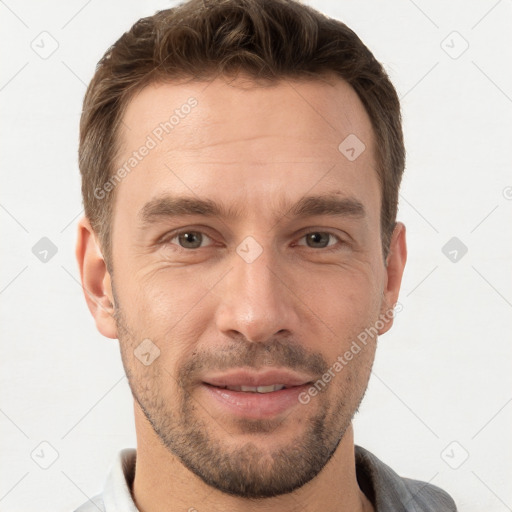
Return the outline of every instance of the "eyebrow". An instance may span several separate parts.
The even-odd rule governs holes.
[[[291,210],[287,213],[299,218],[304,217],[325,215],[336,216],[343,216],[359,218],[363,218],[366,214],[363,204],[358,200],[354,198],[348,197],[341,198],[333,195],[326,196],[308,196],[303,198],[291,208]]]
[[[228,208],[224,205],[211,200],[191,197],[164,195],[153,199],[145,204],[138,214],[142,227],[145,227],[166,218],[198,215],[208,217],[217,217],[226,219],[240,217],[243,213],[243,208]],[[325,215],[358,218],[363,218],[366,214],[363,204],[357,199],[350,197],[339,197],[334,195],[304,196],[283,214],[276,214],[277,219],[283,216],[301,218]]]

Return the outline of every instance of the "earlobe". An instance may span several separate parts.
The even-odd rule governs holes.
[[[114,317],[115,309],[110,276],[97,239],[88,219],[84,217],[79,221],[76,248],[76,256],[79,267],[83,291],[89,309],[95,320],[96,326],[100,333],[109,338],[116,339],[117,335],[116,323]]]
[[[401,222],[397,222],[393,232],[390,244],[389,253],[386,262],[386,272],[387,282],[383,294],[381,310],[381,316],[384,315],[387,320],[379,331],[379,335],[383,334],[389,330],[393,324],[393,306],[397,303],[403,274],[407,258],[406,231],[405,225]]]

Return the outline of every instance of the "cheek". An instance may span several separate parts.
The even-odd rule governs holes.
[[[188,269],[168,269],[134,277],[124,291],[126,297],[132,297],[130,306],[126,306],[126,301],[122,301],[128,323],[133,333],[142,339],[149,338],[157,345],[160,351],[159,360],[171,369],[175,361],[189,355],[194,349],[198,339],[207,326],[208,316],[212,317],[211,302],[208,297],[211,288],[210,279],[203,273],[200,278]]]
[[[366,326],[367,322],[377,317],[380,309],[380,300],[382,293],[382,287],[377,276],[368,269],[338,268],[328,272],[312,274],[305,273],[304,277],[301,281],[300,294],[304,300],[318,316],[319,320],[322,320],[336,332],[340,328],[343,332],[343,326],[350,326],[357,325]]]
[[[335,380],[340,383],[349,378],[356,380],[365,379],[374,357],[376,339],[367,334],[380,316],[380,298],[382,291],[377,278],[372,272],[341,269],[322,279],[310,279],[310,286],[304,288],[303,294],[308,288],[313,291],[307,297],[306,301],[313,313],[310,317],[311,324],[309,328],[312,349],[321,351],[328,365],[333,365],[341,358],[342,369]],[[315,281],[317,286],[312,286]]]
[[[133,319],[145,322],[147,328],[155,328],[161,330],[169,329],[180,322],[187,316],[194,313],[195,308],[200,305],[201,299],[208,293],[211,288],[209,276],[198,272],[191,268],[182,268],[178,269],[161,266],[156,268],[146,268],[129,278],[124,290],[125,295],[131,299]]]

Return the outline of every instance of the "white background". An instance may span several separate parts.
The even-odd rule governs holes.
[[[308,3],[350,25],[386,67],[402,98],[408,161],[401,196],[399,219],[407,224],[409,256],[400,300],[404,307],[390,333],[382,337],[366,400],[355,421],[356,442],[370,450],[402,475],[429,481],[449,491],[463,512],[512,510],[512,438],[509,433],[512,420],[512,266],[511,210],[512,48],[510,33],[512,6],[510,0],[460,1],[312,1]],[[81,213],[80,183],[77,162],[78,125],[84,91],[104,50],[139,18],[172,5],[166,1],[24,1],[0,1],[2,63],[0,74],[2,186],[0,196],[2,259],[0,270],[1,335],[0,470],[0,511],[71,510],[100,491],[113,456],[122,448],[135,445],[131,397],[120,360],[117,342],[103,338],[95,329],[82,295],[74,252],[77,219]],[[45,264],[31,250],[42,237],[48,237],[59,251]],[[457,262],[451,262],[441,249],[454,236],[469,249]],[[49,48],[58,43],[56,51],[44,60],[30,46]],[[42,443],[47,441],[60,456],[47,470],[33,461],[50,463],[53,449]]]

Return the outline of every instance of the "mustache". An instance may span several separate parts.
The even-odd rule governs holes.
[[[313,352],[296,343],[284,342],[280,340],[273,340],[264,343],[242,340],[223,346],[195,352],[180,368],[178,375],[178,381],[183,387],[200,379],[200,375],[208,371],[223,371],[235,368],[245,367],[257,370],[270,367],[288,368],[292,370],[320,376],[328,370],[329,366],[322,355],[317,352]]]

